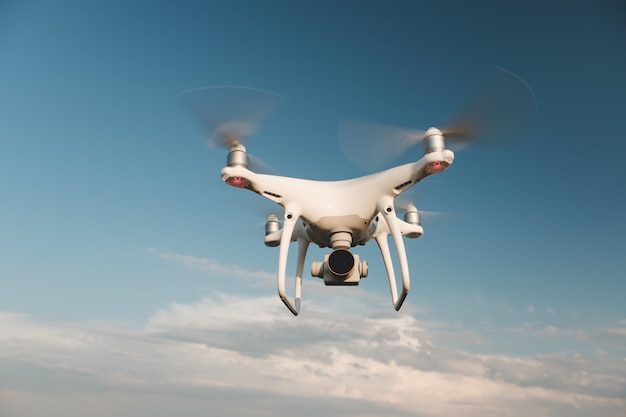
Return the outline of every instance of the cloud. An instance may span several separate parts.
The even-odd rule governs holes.
[[[592,344],[597,344],[625,349],[626,351],[626,326],[619,321],[613,326],[604,326],[585,331],[578,329],[571,329],[559,327],[552,325],[540,325],[529,323],[524,323],[520,326],[506,329],[507,332],[528,336],[532,336],[546,338],[552,338],[562,340],[575,340]]]
[[[276,279],[276,274],[261,270],[250,270],[236,265],[226,264],[214,259],[206,258],[200,258],[188,255],[179,254],[168,252],[162,252],[150,247],[148,251],[156,255],[163,260],[181,265],[187,268],[197,270],[209,274],[225,275],[231,277],[253,280],[264,284],[268,284]]]
[[[155,313],[140,332],[108,327],[46,323],[11,313],[0,313],[0,363],[1,387],[0,402],[7,417],[30,415],[70,416],[87,415],[172,415],[177,408],[184,415],[258,415],[342,415],[447,416],[451,415],[566,416],[616,416],[626,410],[626,361],[605,354],[589,357],[573,353],[525,356],[505,354],[475,354],[446,345],[447,338],[475,339],[467,330],[441,322],[424,322],[409,314],[390,312],[386,301],[364,293],[364,297],[348,297],[336,309],[308,300],[301,316],[294,319],[274,297],[247,297],[216,293],[189,304],[175,303]]]

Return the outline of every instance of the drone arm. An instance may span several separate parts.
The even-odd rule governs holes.
[[[387,272],[391,291],[392,299],[395,310],[399,310],[407,296],[410,289],[410,277],[407,258],[399,220],[396,216],[392,199],[382,199],[378,205],[378,209],[385,220],[396,247],[402,279],[402,287],[399,297],[397,293],[395,276],[389,248],[387,241],[388,233],[381,233],[376,235],[376,240],[381,251]]]
[[[308,241],[300,237],[298,239],[299,246],[297,267],[295,283],[295,304],[290,300],[286,292],[286,279],[287,261],[289,248],[296,224],[299,216],[286,209],[280,244],[278,271],[278,289],[279,297],[291,312],[296,316],[299,314],[301,300],[302,282],[302,274],[304,266],[304,262],[309,243]]]

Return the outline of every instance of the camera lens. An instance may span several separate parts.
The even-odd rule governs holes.
[[[328,260],[328,266],[331,272],[335,275],[339,276],[343,276],[347,275],[351,272],[353,268],[355,263],[354,256],[347,250],[341,249],[337,249],[330,254]]]

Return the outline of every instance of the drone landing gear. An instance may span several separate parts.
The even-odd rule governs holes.
[[[296,316],[299,314],[301,302],[302,284],[302,276],[306,254],[310,241],[306,239],[299,233],[297,234],[298,248],[298,256],[296,272],[294,296],[294,303],[287,297],[285,281],[286,277],[288,249],[293,237],[299,214],[289,210],[285,210],[284,224],[280,241],[278,272],[278,289],[279,297],[291,312]]]
[[[391,292],[392,302],[396,311],[400,309],[410,290],[410,279],[408,263],[405,246],[403,240],[400,221],[397,217],[393,205],[393,200],[381,200],[378,205],[378,210],[382,215],[388,227],[388,231],[381,227],[374,236],[379,247],[387,273]],[[387,238],[390,233],[392,237],[397,250],[398,259],[402,277],[402,286],[400,294],[398,295],[396,279]]]
[[[311,241],[299,219],[300,212],[286,208],[283,228],[280,229],[276,218],[268,219],[266,242],[268,246],[280,246],[278,268],[278,295],[285,305],[296,317],[299,313],[301,305],[303,272],[306,254]],[[397,311],[401,308],[410,290],[409,266],[403,239],[403,234],[410,238],[422,236],[422,228],[417,224],[404,222],[396,216],[392,198],[379,200],[377,208],[385,222],[379,222],[374,237],[380,249],[388,277],[393,307]],[[338,232],[332,239],[333,252],[325,256],[324,262],[313,262],[311,266],[311,276],[323,278],[326,285],[358,285],[360,279],[368,275],[367,263],[349,251],[351,240],[350,234],[346,232]],[[287,295],[286,284],[287,261],[290,243],[298,241],[298,250],[294,294],[293,300]],[[401,287],[399,292],[388,241],[390,234],[395,244],[401,275]]]

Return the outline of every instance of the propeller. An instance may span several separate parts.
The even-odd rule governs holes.
[[[408,213],[416,213],[418,217],[414,217],[419,223],[423,220],[430,221],[447,215],[450,213],[446,213],[437,211],[428,211],[417,209],[416,204],[413,199],[405,198],[400,197],[394,204],[396,209],[405,213],[405,221]]]
[[[254,88],[233,86],[218,86],[195,89],[183,92],[178,95],[194,118],[198,120],[207,133],[208,146],[230,149],[238,145],[243,145],[257,132],[264,121],[286,98],[278,94],[268,91]],[[258,170],[269,171],[267,164],[257,158],[249,156],[251,167],[255,166]]]
[[[469,103],[439,131],[450,141],[456,144],[458,149],[472,143],[481,143],[508,142],[522,135],[531,124],[535,116],[537,104],[533,91],[525,81],[510,71],[497,67],[493,67],[487,83]],[[352,121],[343,121],[339,127],[339,144],[345,155],[356,165],[367,171],[378,169],[418,145],[432,132],[423,130]]]
[[[284,208],[269,200],[256,198],[258,197],[250,193],[236,193],[236,195],[228,199],[229,205],[237,208],[238,213],[245,214],[245,217],[251,216],[255,219],[254,224],[250,227],[243,228],[239,232],[242,237],[253,238],[257,239],[263,236],[266,230],[267,223],[270,217],[274,217],[278,223],[283,218]]]

